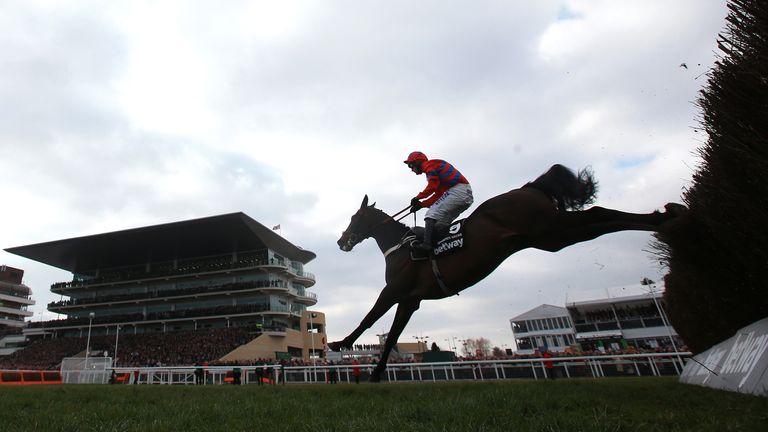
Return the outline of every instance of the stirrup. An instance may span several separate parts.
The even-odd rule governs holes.
[[[415,242],[412,246],[414,249],[423,251],[428,252],[432,252],[433,248],[434,247],[430,245],[423,242],[424,241],[418,241],[420,242]]]

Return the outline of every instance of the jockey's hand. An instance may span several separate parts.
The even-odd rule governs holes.
[[[422,203],[416,198],[411,199],[411,206],[410,211],[411,213],[415,213],[423,207]]]

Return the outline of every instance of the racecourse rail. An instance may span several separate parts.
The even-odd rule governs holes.
[[[566,378],[598,378],[622,376],[672,376],[681,374],[686,361],[692,357],[690,352],[662,353],[515,359],[469,360],[457,362],[423,363],[390,363],[381,381],[395,382],[482,381],[494,380]],[[257,384],[259,380],[269,384],[304,384],[333,382],[333,375],[339,383],[356,383],[356,369],[358,381],[366,381],[376,364],[352,364],[285,366],[278,364],[252,366],[195,366],[173,367],[116,367],[105,370],[78,370],[61,372],[63,383],[88,383],[105,384],[111,381],[116,384],[195,385],[198,381],[204,385],[234,384],[239,371],[241,384]],[[112,369],[116,373],[111,379]]]

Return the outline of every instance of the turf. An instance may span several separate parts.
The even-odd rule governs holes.
[[[5,432],[18,431],[336,431],[698,431],[754,431],[768,429],[768,398],[739,394],[680,384],[673,378],[647,378],[585,380],[431,383],[258,386],[145,386],[69,385],[55,386],[0,387],[0,429]]]

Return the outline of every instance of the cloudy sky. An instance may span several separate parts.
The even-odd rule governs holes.
[[[706,137],[696,130],[699,112],[694,102],[716,57],[716,39],[727,12],[723,0],[410,1],[99,1],[5,0],[0,2],[0,209],[0,248],[241,211],[269,227],[280,223],[282,236],[319,256],[305,268],[316,275],[317,310],[327,312],[329,339],[338,340],[354,328],[383,288],[384,263],[375,242],[368,240],[346,254],[334,244],[366,193],[386,212],[401,210],[426,182],[401,163],[412,149],[453,162],[472,183],[477,203],[526,183],[557,162],[577,169],[591,164],[601,185],[598,205],[645,213],[679,199],[698,163],[695,150]],[[456,298],[424,303],[402,335],[401,342],[424,335],[444,346],[448,338],[486,337],[499,347],[513,344],[508,319],[543,303],[559,305],[585,291],[634,284],[645,276],[658,281],[664,273],[649,251],[649,233],[620,233],[571,247],[556,254],[528,250],[512,256],[492,275]],[[59,298],[48,291],[52,283],[72,279],[66,272],[0,251],[0,263],[22,268],[37,301],[34,320],[55,318],[43,305]],[[372,344],[391,324],[391,311],[359,340]]]

